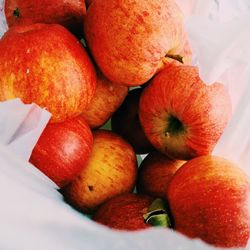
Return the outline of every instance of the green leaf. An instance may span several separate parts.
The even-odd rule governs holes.
[[[159,214],[157,215],[153,215],[148,218],[146,222],[146,223],[150,224],[154,226],[163,227],[167,228],[171,225],[169,216],[167,215],[169,214]]]
[[[154,226],[167,227],[171,227],[171,221],[169,216],[167,212],[167,204],[164,200],[160,199],[155,199],[148,209],[148,213],[144,214],[143,217],[146,223],[150,224]]]

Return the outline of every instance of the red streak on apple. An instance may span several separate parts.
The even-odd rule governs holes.
[[[140,100],[139,115],[142,126],[146,135],[153,146],[163,153],[172,158],[174,158],[186,160],[197,156],[210,154],[223,132],[231,117],[231,103],[229,94],[223,84],[215,83],[211,85],[207,85],[203,83],[199,76],[197,68],[192,66],[177,66],[171,65],[159,73],[144,90]]]
[[[192,238],[198,237],[209,243],[219,247],[245,247],[250,235],[250,180],[246,174],[239,168],[232,163],[220,157],[207,156],[203,156],[194,159],[183,165],[177,172],[171,181],[167,193],[167,197],[174,222],[174,229]]]
[[[75,179],[85,165],[90,156],[93,143],[93,137],[90,128],[82,117],[78,117],[73,119],[70,119],[62,123],[48,124],[38,141],[31,155],[30,162],[50,178],[60,187],[64,186]]]

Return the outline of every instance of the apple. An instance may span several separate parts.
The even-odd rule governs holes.
[[[173,225],[174,229],[192,238],[198,237],[205,241],[218,247],[233,248],[245,247],[250,236],[250,179],[242,170],[228,160],[219,157],[211,156],[202,156],[189,161],[183,165],[177,172],[172,179],[168,187],[167,196],[173,219]]]
[[[136,188],[138,193],[148,195],[152,197],[160,198],[165,199],[168,185],[171,180],[176,172],[185,162],[180,160],[174,160],[169,158],[157,151],[153,151],[147,155],[147,156],[142,162],[139,169]]]
[[[114,84],[104,77],[102,73],[97,69],[97,84],[96,91],[92,100],[90,104],[82,114],[85,119],[88,123],[92,129],[100,127],[105,124],[122,103],[124,100],[128,92],[128,87],[120,85]]]
[[[207,85],[200,79],[197,67],[184,65],[180,66],[170,65],[153,78],[149,86],[145,88],[140,99],[139,110],[139,117],[144,131],[151,144],[161,152],[172,158],[187,160],[197,156],[210,154],[221,136],[231,117],[231,104],[230,97],[227,90],[223,84],[219,83],[215,83],[211,85]]]
[[[111,119],[112,132],[113,131],[119,134],[131,144],[137,154],[144,154],[149,152],[153,150],[152,146],[145,135],[140,123],[138,113],[140,96],[142,92],[142,89],[138,88],[129,91],[128,95],[123,103],[120,107],[114,114]]]
[[[163,1],[165,0],[133,0],[111,0],[107,1],[99,0],[94,0],[88,10],[84,22],[84,31],[87,44],[96,62],[101,70],[107,78],[114,82],[130,86],[135,86],[140,85],[148,81],[155,74],[171,61],[176,60],[182,61],[182,55],[180,55],[185,43],[186,35],[183,24],[183,20],[181,12],[176,4],[173,0]]]
[[[83,167],[85,167],[86,163],[90,156],[93,144],[93,137],[90,128],[82,117],[78,116],[78,117],[71,119],[61,123],[49,124],[46,127],[33,150],[30,160],[31,163],[40,170],[52,180],[60,187],[64,186],[75,179],[78,175]]]
[[[10,0],[5,0],[4,8],[7,22],[9,27],[16,25],[24,24],[41,23],[55,23],[60,24],[64,26],[68,29],[75,34],[82,33],[83,18],[86,13],[86,8],[84,0],[77,0],[75,1],[67,0]]]
[[[23,102],[28,104],[34,102],[52,113],[52,122],[62,122],[68,118],[72,118],[81,114],[89,104],[94,95],[96,84],[96,76],[94,67],[85,50],[73,35],[62,26],[55,24],[33,24],[31,25],[25,25],[15,26],[9,29],[4,35],[0,41],[0,101],[3,101],[19,97]]]
[[[106,202],[97,210],[92,219],[97,222],[111,228],[121,230],[132,231],[144,229],[152,227],[152,225],[146,223],[143,216],[148,212],[148,208],[154,199],[148,196],[132,194],[122,194],[111,199]]]
[[[62,192],[67,202],[71,204],[74,207],[86,213],[91,213],[95,211],[97,207],[107,200],[119,194],[132,192],[134,188],[137,174],[137,165],[135,152],[131,146],[119,136],[107,130],[98,130],[93,132],[94,142],[92,153],[88,162],[77,178],[62,190]]]

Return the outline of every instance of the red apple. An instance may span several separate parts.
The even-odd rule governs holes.
[[[215,83],[211,85],[207,85],[203,83],[199,76],[198,69],[192,66],[175,66],[171,65],[158,74],[152,81],[148,87],[144,89],[140,100],[139,113],[140,121],[146,135],[153,146],[163,153],[172,158],[182,159],[186,160],[197,156],[210,154],[219,139],[230,119],[231,115],[231,103],[229,95],[224,85],[220,83]]]
[[[111,121],[113,131],[119,134],[131,144],[137,154],[144,154],[149,152],[153,150],[152,146],[146,137],[140,123],[138,113],[140,96],[142,92],[142,89],[139,88],[129,91],[128,95],[123,103],[117,111],[113,114]]]
[[[90,104],[87,108],[82,114],[85,119],[91,128],[96,128],[100,127],[107,122],[112,115],[123,102],[128,92],[128,87],[120,85],[114,84],[104,77],[101,72],[97,71],[97,86],[96,91],[92,100]]]
[[[84,0],[74,0],[76,1],[68,0],[5,0],[5,13],[7,22],[9,27],[16,25],[24,24],[41,23],[55,23],[63,25],[75,34],[79,34],[82,29],[83,21],[83,17],[86,13],[86,8]]]
[[[82,117],[76,117],[78,118],[70,119],[62,123],[48,124],[39,139],[31,155],[30,162],[50,178],[60,187],[64,186],[75,179],[85,165],[90,156],[93,144],[93,137],[89,127]]]
[[[89,104],[94,94],[96,83],[96,77],[93,65],[84,49],[74,36],[63,27],[56,24],[34,24],[30,25],[16,26],[9,29],[5,34],[0,41],[0,101],[3,101],[19,97],[26,103],[35,103],[47,109],[52,113],[52,122],[61,122],[68,118],[75,117],[83,112]]]
[[[120,83],[130,86],[140,85],[146,82],[159,70],[163,68],[165,64],[169,63],[168,59],[173,58],[178,60],[182,60],[181,52],[185,43],[186,35],[183,24],[182,15],[178,7],[173,0],[143,0],[137,0],[133,1],[129,0],[111,0],[107,1],[99,0],[94,0],[87,12],[84,24],[84,30],[87,43],[94,58],[104,75],[113,82]]]
[[[245,247],[250,236],[250,180],[246,174],[239,168],[229,161],[219,157],[209,156],[203,156],[194,159],[188,162],[181,167],[174,176],[169,185],[167,195],[168,200],[174,223],[174,229],[192,238],[198,237],[205,241],[218,247],[225,247],[230,248]]]
[[[139,195],[133,194],[124,194],[115,197],[109,200],[100,207],[93,216],[93,220],[104,225],[114,229],[131,231],[144,229],[152,227],[151,225],[146,223],[143,216],[148,212],[148,208],[152,202],[153,198],[146,196]]]
[[[119,194],[131,192],[133,191],[135,185],[137,170],[136,156],[131,146],[119,136],[109,131],[103,130],[93,131],[94,139],[94,143],[92,153],[86,166],[82,170],[79,176],[71,183],[62,190],[66,200],[73,206],[86,213],[92,213],[100,205],[107,200]]]
[[[165,199],[166,195],[167,188],[171,180],[176,172],[185,162],[180,160],[174,160],[170,159],[164,155],[156,151],[155,151],[148,154],[147,156],[142,162],[139,169],[136,188],[138,193],[145,194],[153,197]]]

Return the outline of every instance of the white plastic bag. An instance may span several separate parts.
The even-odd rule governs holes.
[[[162,249],[163,244],[166,249],[184,249],[191,250],[200,249],[206,245],[200,241],[191,241],[185,237],[169,230],[155,229],[133,233],[126,233],[116,232],[101,226],[95,223],[69,206],[64,201],[55,184],[39,171],[25,160],[29,157],[31,151],[34,145],[34,137],[38,138],[36,131],[44,127],[44,119],[39,118],[49,117],[47,111],[41,109],[33,105],[24,105],[18,100],[0,103],[0,119],[1,123],[0,138],[4,138],[0,143],[0,194],[1,198],[0,215],[1,226],[0,227],[0,249],[18,249],[28,250],[39,249],[54,250],[58,249],[62,250],[83,249],[89,250],[93,249],[104,250],[117,249],[118,250],[136,249],[141,250]],[[9,147],[9,141],[23,141],[22,147],[16,148],[14,153],[13,148]],[[35,112],[37,119],[35,125],[33,119],[27,119],[27,113]],[[29,133],[23,133],[23,127],[30,127]],[[207,246],[203,249],[213,249]],[[25,146],[25,153],[21,148]],[[7,124],[10,129],[8,132]],[[5,114],[3,111],[9,111]],[[7,116],[7,120],[3,119]]]
[[[26,161],[40,133],[44,127],[49,114],[33,105],[27,107],[19,103],[18,112],[10,105],[16,105],[19,101],[15,100],[4,104],[0,104],[0,195],[1,199],[0,214],[0,249],[61,249],[85,249],[89,250],[128,249],[148,250],[159,249],[177,249],[189,250],[214,249],[198,240],[191,240],[177,233],[167,229],[152,229],[140,232],[126,233],[117,232],[103,227],[93,222],[66,204],[57,189],[56,185]],[[248,30],[249,24],[249,0],[177,0],[185,12],[187,25],[191,44],[196,55],[195,63],[199,65],[201,76],[208,84],[216,80],[224,82],[230,91],[233,100],[234,116],[225,133],[218,144],[214,153],[228,158],[240,163],[243,168],[250,173],[250,135],[247,131],[250,120],[250,88],[249,51],[250,34]],[[6,28],[2,12],[3,0],[0,0],[0,37]],[[35,124],[28,118],[35,108],[37,120]]]
[[[214,154],[222,156],[230,160],[235,162],[245,170],[250,176],[250,133],[248,133],[248,129],[250,122],[250,48],[250,2],[245,0],[245,8],[243,8],[244,1],[238,1],[238,9],[237,7],[237,1],[217,1],[222,4],[218,6],[218,15],[213,14],[213,18],[206,18],[199,16],[192,16],[187,19],[187,27],[191,44],[196,57],[196,62],[200,70],[200,76],[208,85],[216,81],[223,83],[227,86],[231,97],[233,109],[233,116],[231,121],[215,149]],[[239,10],[238,16],[231,10]],[[227,11],[232,14],[231,18]]]

